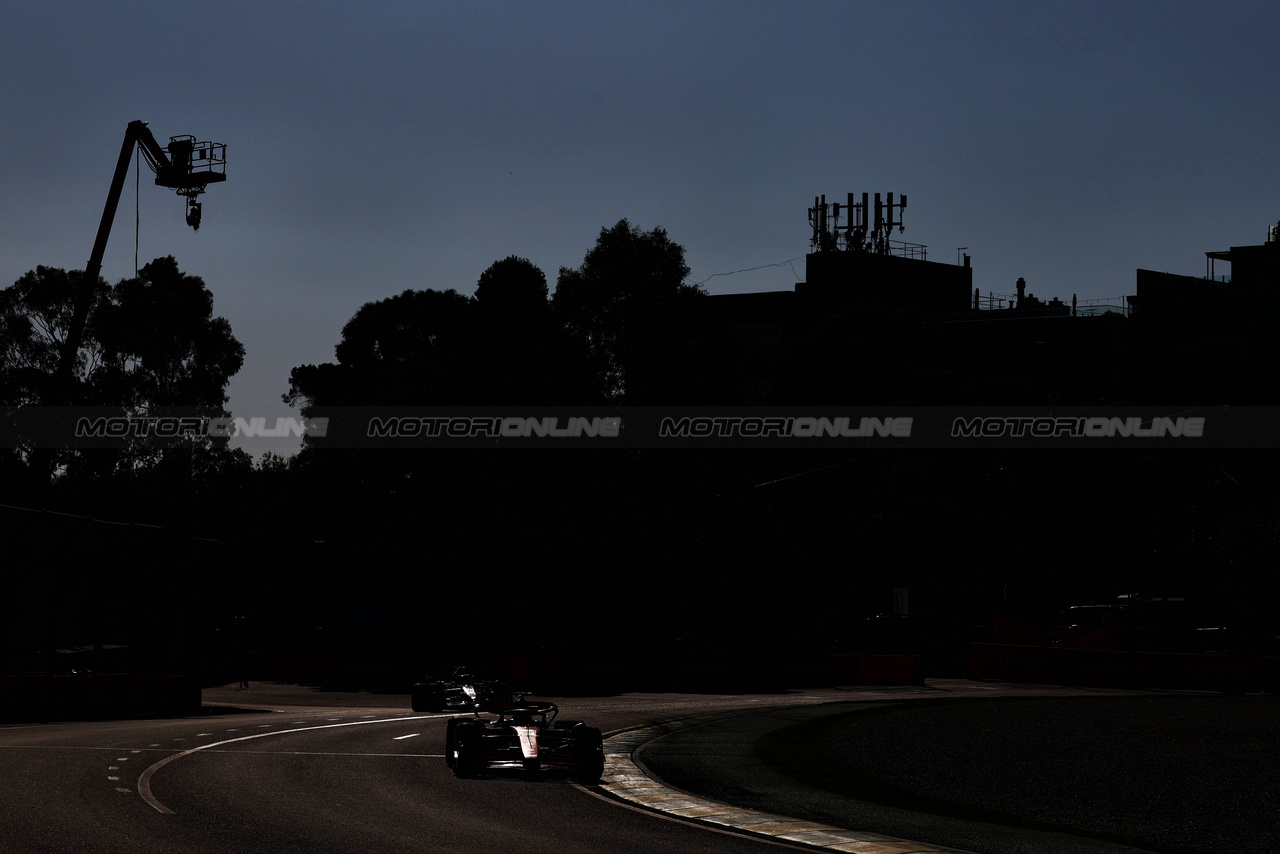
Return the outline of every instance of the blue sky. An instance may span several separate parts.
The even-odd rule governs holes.
[[[126,124],[142,118],[160,140],[185,133],[227,144],[228,180],[209,189],[198,234],[183,225],[181,198],[142,180],[139,261],[172,253],[186,272],[203,277],[248,354],[230,389],[233,413],[279,405],[292,366],[331,360],[342,327],[362,304],[414,288],[472,290],[482,270],[507,254],[528,257],[554,282],[560,266],[577,267],[601,229],[624,217],[642,228],[665,227],[711,292],[789,289],[803,274],[809,236],[806,209],[818,194],[908,193],[904,240],[928,245],[929,259],[954,264],[958,247],[969,247],[977,288],[1008,294],[1021,275],[1036,296],[1089,299],[1132,294],[1137,267],[1203,275],[1205,251],[1261,242],[1280,216],[1276,49],[1280,17],[1268,3],[778,2],[297,3],[14,3],[0,11],[0,286],[38,265],[85,266]],[[131,175],[102,270],[109,282],[133,274],[134,206]]]

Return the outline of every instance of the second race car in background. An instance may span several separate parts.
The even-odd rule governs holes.
[[[473,711],[477,703],[497,701],[511,701],[512,695],[507,683],[495,680],[479,680],[463,668],[457,668],[449,677],[416,683],[411,688],[411,706],[414,712],[440,712],[447,709]]]

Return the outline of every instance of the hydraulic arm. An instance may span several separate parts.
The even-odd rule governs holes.
[[[197,141],[191,136],[172,137],[167,151],[158,144],[145,122],[136,120],[129,123],[117,163],[106,204],[91,254],[75,304],[72,320],[62,352],[53,388],[59,399],[55,403],[70,404],[74,362],[80,346],[106,246],[135,145],[139,147],[148,164],[156,174],[155,184],[172,189],[186,198],[186,223],[198,231],[202,207],[194,198],[203,193],[207,184],[225,181],[225,144]]]

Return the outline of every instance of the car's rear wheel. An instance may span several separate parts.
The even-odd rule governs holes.
[[[411,691],[411,707],[413,711],[418,712],[427,711],[426,706],[426,685],[414,684]]]
[[[439,712],[443,710],[445,703],[445,694],[443,685],[438,682],[414,685],[411,694],[411,706],[413,711],[420,712]]]

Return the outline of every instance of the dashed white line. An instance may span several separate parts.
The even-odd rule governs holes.
[[[420,735],[420,733],[414,733],[410,734],[396,737],[393,738],[393,740],[402,740],[411,738],[416,737]]]

